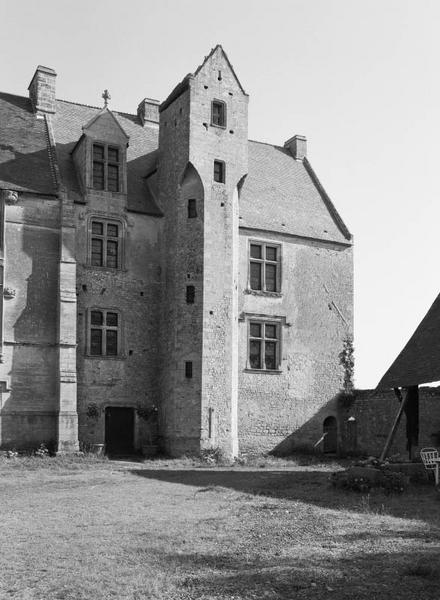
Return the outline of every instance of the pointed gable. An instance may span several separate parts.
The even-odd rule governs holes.
[[[247,95],[236,74],[233,67],[221,45],[217,44],[205,58],[203,63],[198,67],[193,76],[195,78],[200,78],[207,75],[211,77],[211,71],[215,71],[217,77],[222,78],[225,69],[230,72],[237,88],[241,91],[242,94]]]
[[[105,108],[94,116],[88,123],[83,126],[84,135],[90,136],[93,139],[118,145],[127,145],[129,141],[129,137],[124,130],[112,112],[109,108]]]

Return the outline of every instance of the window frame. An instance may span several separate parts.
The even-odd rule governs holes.
[[[120,310],[112,307],[108,308],[94,306],[87,309],[87,321],[86,325],[87,329],[86,341],[87,339],[86,350],[86,356],[89,358],[102,360],[117,359],[124,358],[123,353],[123,324],[121,312]],[[99,330],[102,332],[101,341],[101,353],[99,354],[92,353],[92,329]],[[107,331],[116,331],[117,335],[116,354],[107,354]],[[92,324],[92,313],[99,312],[102,314],[102,325]],[[107,315],[110,313],[117,315],[117,326],[107,325]]]
[[[214,159],[213,164],[213,181],[216,183],[225,184],[226,182],[226,163],[223,161],[219,159]],[[221,179],[216,179],[216,164],[220,165],[221,169],[220,171]]]
[[[282,327],[283,323],[281,318],[271,317],[265,317],[258,315],[253,316],[249,316],[247,320],[247,349],[246,370],[251,372],[272,373],[281,373],[282,339]],[[266,343],[275,343],[275,368],[267,368],[265,359],[266,353],[265,351]],[[258,368],[251,365],[251,342],[257,339],[260,343],[260,363]],[[276,338],[266,337],[266,325],[275,327]],[[260,336],[251,336],[251,325],[259,325],[261,328]]]
[[[211,100],[211,126],[217,127],[222,129],[226,129],[227,125],[227,107],[226,103],[222,100],[216,99]],[[218,105],[221,109],[220,114],[221,118],[219,120],[222,122],[216,123],[214,119],[214,105]]]
[[[113,271],[119,271],[123,270],[124,249],[125,229],[124,223],[121,219],[104,216],[97,214],[93,214],[88,217],[87,238],[87,266],[96,269],[107,269]],[[92,263],[93,245],[93,239],[98,239],[102,240],[102,265],[96,265]],[[116,254],[117,266],[108,266],[108,242],[113,242],[117,241],[117,252]],[[108,236],[108,225],[114,225],[118,227],[118,237]],[[103,228],[103,234],[93,233],[93,223],[100,223]]]
[[[187,217],[188,219],[192,219],[197,218],[198,214],[197,213],[197,199],[195,198],[188,198],[187,203]]]
[[[250,293],[273,295],[280,295],[282,287],[282,244],[280,243],[263,240],[249,239],[248,244],[248,275],[247,288]],[[275,282],[275,290],[268,290],[266,284],[266,265],[275,265],[276,269]],[[261,264],[260,272],[261,284],[261,289],[252,288],[252,286],[251,263]],[[266,249],[269,248],[275,248],[277,252],[277,260],[274,261],[266,258]],[[261,258],[256,258],[251,256],[251,246],[261,246]]]
[[[123,189],[123,156],[124,158],[123,148],[119,145],[92,139],[91,144],[91,175],[90,180],[92,191],[101,192],[121,193]],[[103,165],[103,187],[95,187],[94,169],[95,163]],[[109,189],[109,166],[116,166],[118,170],[117,189]],[[103,159],[95,158],[94,151],[95,146],[103,148]],[[116,150],[118,154],[118,160],[109,160],[109,150]]]

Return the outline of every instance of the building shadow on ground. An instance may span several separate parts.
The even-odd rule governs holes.
[[[246,494],[282,499],[290,501],[298,501],[324,508],[362,513],[380,514],[409,519],[418,519],[440,527],[440,510],[433,511],[433,502],[440,508],[440,495],[435,490],[434,485],[425,483],[409,486],[408,490],[401,495],[387,495],[382,491],[373,489],[370,494],[362,494],[358,492],[341,490],[333,487],[329,481],[331,470],[320,470],[315,467],[303,468],[303,470],[253,470],[239,469],[235,470],[195,469],[167,470],[169,469],[135,469],[131,472],[139,477],[189,486],[199,489],[214,488],[227,488]]]
[[[294,599],[321,600],[326,597],[347,600],[361,600],[375,598],[385,598],[389,600],[422,598],[426,600],[438,600],[440,559],[437,551],[432,548],[418,551],[391,552],[346,553],[343,557],[336,554],[307,556],[307,550],[302,557],[272,557],[264,559],[258,552],[238,554],[174,553],[158,555],[158,559],[169,566],[173,573],[182,574],[183,582],[182,587],[191,599],[204,598],[249,598],[274,600],[279,599]]]

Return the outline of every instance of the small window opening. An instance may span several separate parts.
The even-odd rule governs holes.
[[[225,181],[225,164],[223,161],[215,160],[214,163],[214,180],[215,182],[224,183]]]
[[[212,125],[220,127],[226,127],[226,106],[224,102],[216,100],[213,100],[211,107],[211,121]]]
[[[186,288],[186,302],[189,304],[194,304],[195,300],[195,286],[191,285],[188,285]]]
[[[196,218],[197,216],[197,210],[196,199],[188,199],[188,218]]]
[[[220,69],[218,72],[218,81],[221,81],[222,79],[222,74]]]
[[[192,378],[193,376],[193,365],[192,361],[186,361],[185,364],[185,377],[188,378]]]

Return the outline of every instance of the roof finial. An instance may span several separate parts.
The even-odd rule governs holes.
[[[108,101],[112,98],[111,97],[107,89],[105,89],[102,95],[102,97],[104,100],[104,107],[105,109],[108,105]]]

